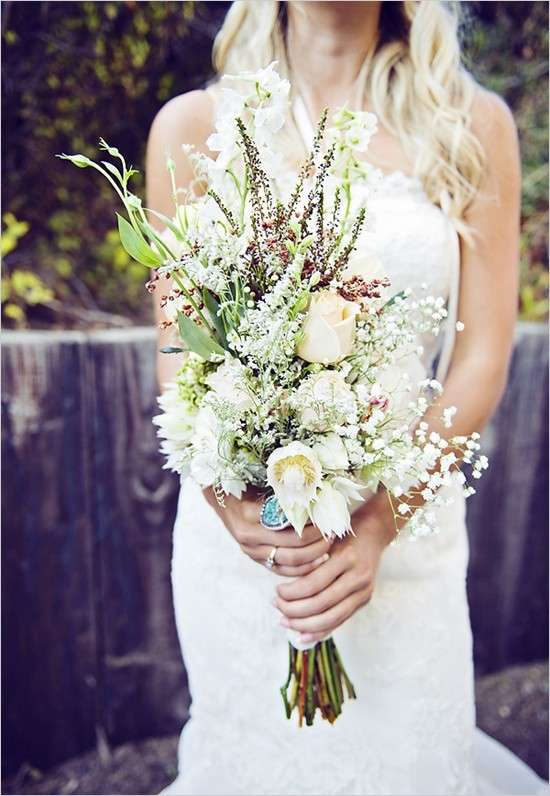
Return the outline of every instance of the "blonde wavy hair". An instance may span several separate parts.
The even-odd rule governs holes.
[[[378,38],[371,53],[364,87],[370,106],[382,123],[402,144],[430,200],[444,210],[452,220],[462,238],[471,243],[472,237],[464,215],[479,188],[485,169],[484,149],[471,129],[471,109],[476,87],[474,80],[461,64],[457,17],[454,11],[440,0],[406,0],[399,2],[382,1]],[[263,67],[273,60],[279,61],[279,70],[288,75],[285,36],[287,11],[279,0],[234,0],[214,43],[213,60],[218,75]]]

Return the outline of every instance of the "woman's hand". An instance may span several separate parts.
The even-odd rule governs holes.
[[[354,515],[355,536],[350,535],[334,544],[329,559],[313,572],[288,584],[278,586],[274,604],[283,614],[280,624],[300,632],[300,641],[306,643],[318,641],[329,635],[360,608],[368,603],[372,595],[376,576],[382,552],[395,535],[394,518],[386,494],[382,492],[377,494]]]
[[[324,540],[317,528],[312,525],[306,525],[300,538],[292,528],[281,531],[271,531],[260,525],[261,500],[258,494],[251,492],[244,494],[240,500],[230,496],[225,497],[225,508],[219,505],[212,488],[204,489],[205,497],[239,545],[244,553],[258,563],[265,564],[273,548],[277,548],[273,570],[275,574],[291,577],[296,577],[310,573],[327,560],[332,542]]]

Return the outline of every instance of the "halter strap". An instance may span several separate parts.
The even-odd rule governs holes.
[[[451,246],[451,253],[449,291],[447,306],[447,317],[444,328],[442,342],[435,375],[436,380],[443,384],[448,374],[454,348],[456,336],[456,326],[458,315],[458,307],[460,283],[460,243],[458,233],[454,226],[450,224]]]

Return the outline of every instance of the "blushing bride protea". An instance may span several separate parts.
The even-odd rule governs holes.
[[[367,203],[380,178],[363,156],[377,125],[375,116],[343,108],[331,117],[323,113],[309,155],[290,189],[287,180],[272,178],[284,174],[281,138],[289,113],[290,87],[273,65],[225,79],[213,133],[208,141],[212,156],[185,148],[197,175],[186,194],[176,187],[174,160],[166,160],[176,204],[172,218],[144,206],[128,187],[134,173],[118,150],[100,139],[100,148],[116,162],[96,161],[79,154],[61,156],[81,168],[94,168],[108,180],[125,207],[117,222],[123,248],[150,273],[147,290],[159,292],[174,343],[163,350],[181,363],[177,378],[159,400],[161,412],[156,419],[168,468],[213,489],[221,505],[228,494],[239,497],[249,485],[264,491],[273,517],[266,527],[283,527],[288,519],[299,535],[310,520],[326,538],[352,532],[354,506],[369,492],[384,487],[396,521],[410,517],[397,539],[417,539],[438,531],[435,507],[448,504],[450,483],[461,484],[465,496],[473,492],[459,466],[466,463],[477,480],[488,464],[479,454],[478,435],[441,437],[422,418],[441,398],[441,385],[426,377],[419,353],[422,336],[437,333],[447,314],[442,297],[394,293],[373,251],[366,222]],[[345,696],[356,697],[332,638],[306,649],[290,644],[288,678],[281,691],[287,718],[297,711],[300,723],[312,724],[317,712],[332,724],[340,714]],[[441,406],[443,428],[453,426],[454,407]],[[162,234],[149,223],[151,215],[167,228]],[[410,504],[419,496],[426,504],[412,513]]]
[[[283,510],[300,537],[307,521],[310,507],[315,498],[322,479],[322,468],[319,461],[310,448],[299,442],[293,442],[288,445],[273,451],[267,461],[267,483],[273,490]]]

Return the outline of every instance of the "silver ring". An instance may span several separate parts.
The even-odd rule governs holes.
[[[275,564],[275,558],[277,551],[278,547],[274,547],[270,552],[268,557],[265,562],[265,566],[270,570],[272,569]]]

